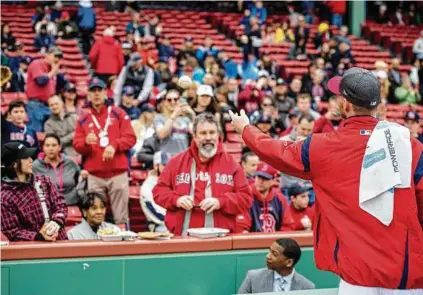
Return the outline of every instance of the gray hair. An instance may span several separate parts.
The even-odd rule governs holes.
[[[193,124],[193,131],[194,135],[196,133],[198,124],[207,122],[208,123],[215,124],[218,130],[219,130],[219,125],[217,120],[215,116],[212,114],[208,112],[206,112],[196,116],[196,117]]]

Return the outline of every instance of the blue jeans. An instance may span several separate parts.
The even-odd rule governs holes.
[[[37,100],[32,100],[30,99],[27,104],[26,106],[26,110],[28,115],[29,121],[27,125],[28,128],[32,128],[35,132],[43,132],[44,130],[44,122],[48,119],[51,114],[51,112],[47,105]]]
[[[332,17],[332,25],[336,25],[339,29],[343,24],[343,16],[339,14],[333,14]]]

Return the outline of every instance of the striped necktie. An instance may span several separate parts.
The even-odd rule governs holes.
[[[284,292],[287,286],[286,287],[287,283],[286,280],[284,278],[280,277],[279,279],[278,277],[278,285],[280,290],[278,290]]]

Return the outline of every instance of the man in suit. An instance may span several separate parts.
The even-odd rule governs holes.
[[[248,271],[246,277],[238,290],[238,294],[260,293],[269,292],[285,292],[297,290],[301,290],[314,289],[316,285],[294,270],[294,267],[301,257],[301,248],[295,240],[287,238],[283,238],[275,241],[271,246],[269,252],[266,257],[266,262],[267,268],[252,270]]]

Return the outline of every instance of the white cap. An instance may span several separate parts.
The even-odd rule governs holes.
[[[90,0],[82,0],[78,2],[80,3],[79,4],[81,7],[88,8],[92,7],[92,4]]]
[[[197,90],[197,94],[198,96],[205,95],[212,97],[214,96],[213,90],[211,86],[207,85],[200,85]]]
[[[376,77],[382,79],[387,79],[388,77],[387,73],[384,71],[380,70],[376,72]]]

